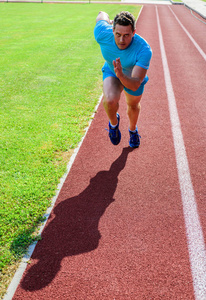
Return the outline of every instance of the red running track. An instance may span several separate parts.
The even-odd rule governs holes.
[[[138,126],[142,136],[140,149],[131,150],[128,146],[128,121],[124,96],[122,96],[120,107],[122,140],[119,146],[111,146],[105,128],[108,122],[101,104],[64,184],[42,235],[42,240],[38,242],[31,260],[12,300],[35,299],[103,299],[107,300],[146,299],[204,299],[205,282],[194,287],[195,276],[192,271],[191,260],[188,248],[188,235],[186,231],[184,215],[168,103],[159,39],[157,18],[158,14],[166,54],[186,151],[192,184],[194,191],[203,238],[206,236],[205,169],[206,157],[205,153],[206,145],[205,133],[206,117],[205,109],[206,91],[206,62],[176,19],[174,13],[202,50],[206,53],[206,25],[195,19],[184,6],[156,6],[145,5],[137,22],[137,32],[151,44],[153,51],[151,67],[148,73],[150,80],[146,87],[142,101],[142,111]],[[203,268],[202,279],[206,275]],[[97,143],[97,135],[101,136]],[[197,264],[202,265],[201,259]]]

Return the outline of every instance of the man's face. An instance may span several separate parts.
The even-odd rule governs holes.
[[[125,26],[117,24],[116,23],[115,29],[113,29],[114,36],[115,42],[119,49],[123,50],[127,48],[130,44],[135,33],[135,30],[133,33],[132,28],[132,26],[131,25]]]

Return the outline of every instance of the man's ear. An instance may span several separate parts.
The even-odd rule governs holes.
[[[136,28],[133,32],[133,36],[134,36],[136,32]]]

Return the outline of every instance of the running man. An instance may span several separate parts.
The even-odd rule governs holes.
[[[143,93],[144,87],[148,80],[147,71],[148,70],[152,54],[152,51],[148,43],[140,36],[135,33],[136,31],[135,18],[130,12],[123,11],[116,15],[113,22],[110,20],[109,16],[106,12],[100,11],[96,19],[96,25],[94,31],[94,35],[97,42],[99,43],[105,63],[102,69],[103,75],[103,92],[104,96],[103,105],[109,119],[109,136],[111,141],[114,145],[118,145],[121,139],[121,134],[119,127],[120,117],[118,113],[119,103],[121,93],[124,89],[127,105],[127,112],[129,119],[129,132],[130,138],[129,143],[130,147],[135,148],[139,147],[140,143],[140,136],[138,132],[137,123],[141,107],[140,102]]]

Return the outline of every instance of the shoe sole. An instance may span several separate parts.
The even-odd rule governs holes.
[[[129,146],[132,148],[137,148],[141,145],[139,144],[138,146],[132,145],[131,145],[129,141]]]

